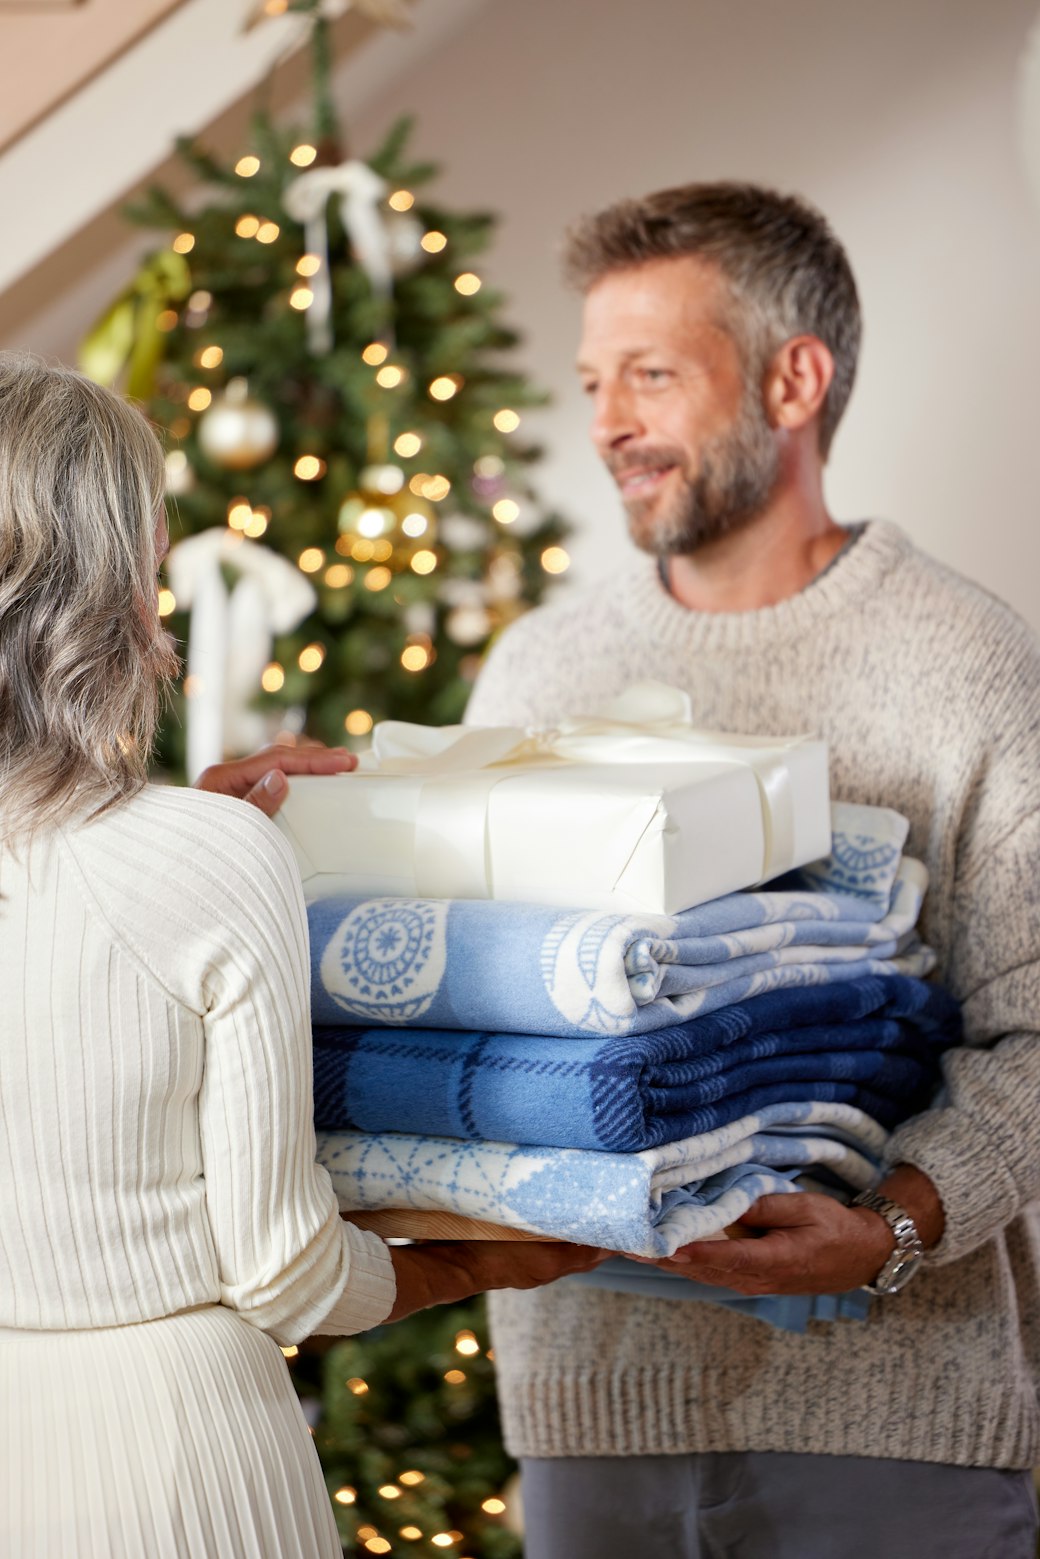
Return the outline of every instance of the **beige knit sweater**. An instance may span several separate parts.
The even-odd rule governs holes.
[[[238,801],[191,791],[151,788],[96,820],[41,834],[27,851],[0,850],[0,1327],[70,1331],[140,1322],[220,1303],[285,1344],[315,1331],[356,1332],[383,1320],[393,1303],[396,1282],[386,1244],[341,1222],[328,1173],[314,1162],[307,933],[299,876],[286,842],[260,813]]]
[[[890,1158],[915,1164],[935,1182],[944,1204],[947,1231],[922,1272],[897,1296],[876,1300],[865,1324],[812,1322],[803,1336],[710,1305],[630,1297],[564,1281],[541,1291],[491,1296],[506,1441],[520,1456],[619,1455],[750,1449],[860,1455],[1018,1468],[1040,1461],[1040,1281],[1040,648],[1031,632],[1001,603],[916,550],[895,527],[874,521],[825,573],[795,598],[755,612],[714,615],[685,610],[663,591],[652,560],[634,554],[630,571],[603,587],[523,617],[498,643],[478,683],[466,717],[472,723],[544,724],[585,711],[638,679],[659,678],[689,691],[697,723],[719,730],[775,734],[816,731],[830,743],[833,795],[897,808],[911,820],[908,851],[926,861],[931,877],[923,930],[939,956],[941,977],[964,1003],[969,1046],[950,1055],[937,1105],[896,1132]]]

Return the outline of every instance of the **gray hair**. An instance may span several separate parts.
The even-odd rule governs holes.
[[[141,412],[79,374],[23,354],[0,352],[0,837],[14,839],[77,812],[100,812],[140,790],[163,698],[178,659],[158,617],[155,530],[164,495],[164,463],[158,440]]]
[[[694,183],[623,201],[581,220],[567,234],[564,264],[568,281],[584,292],[605,275],[660,258],[698,256],[716,265],[728,284],[731,304],[724,321],[740,349],[747,374],[760,377],[782,343],[799,334],[811,334],[826,344],[834,360],[834,374],[820,417],[820,450],[825,458],[853,386],[861,334],[861,319],[857,290],[847,256],[821,214],[801,199],[747,183]]]

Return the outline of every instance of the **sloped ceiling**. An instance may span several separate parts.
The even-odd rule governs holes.
[[[246,31],[242,23],[256,8],[256,0],[17,0],[0,0],[0,59],[4,77],[29,74],[33,54],[49,46],[51,61],[34,69],[36,97],[25,90],[4,120],[8,141],[0,150],[0,210],[5,213],[4,242],[0,247],[0,344],[36,345],[25,337],[32,320],[66,296],[74,312],[94,275],[106,289],[105,271],[125,267],[130,236],[120,208],[144,185],[155,180],[183,192],[188,176],[170,154],[176,135],[198,135],[215,151],[229,153],[243,145],[257,85],[265,83],[265,100],[272,111],[304,117],[309,64],[299,17],[277,15]],[[357,109],[368,94],[389,88],[394,76],[489,0],[414,0],[416,26],[408,33],[386,32],[355,9],[347,9],[332,26],[337,96]],[[75,28],[79,43],[56,46],[61,27]],[[99,24],[96,34],[86,24],[93,14]]]

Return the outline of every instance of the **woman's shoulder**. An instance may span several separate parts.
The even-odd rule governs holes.
[[[222,943],[228,931],[263,943],[274,929],[302,919],[302,888],[290,847],[272,823],[257,809],[237,799],[177,787],[152,785],[117,807],[66,833],[67,846],[77,862],[85,891],[124,940],[158,942],[170,936],[181,949],[188,943]]]

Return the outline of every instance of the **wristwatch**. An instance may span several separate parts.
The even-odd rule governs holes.
[[[850,1205],[864,1207],[877,1213],[887,1222],[896,1240],[896,1248],[883,1265],[873,1282],[861,1285],[867,1292],[877,1295],[890,1295],[898,1292],[909,1282],[920,1266],[924,1257],[924,1247],[913,1219],[901,1206],[876,1192],[868,1190],[857,1195]]]

